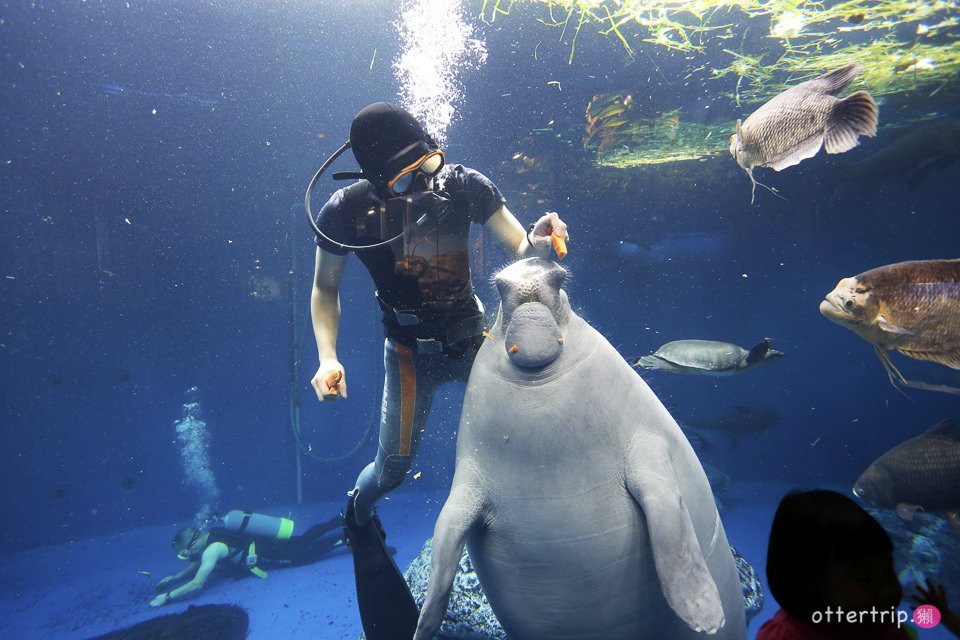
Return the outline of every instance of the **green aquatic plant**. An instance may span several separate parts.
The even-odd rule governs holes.
[[[958,90],[957,79],[960,72],[960,0],[484,0],[482,18],[491,23],[498,15],[519,14],[518,8],[545,7],[546,13],[536,18],[543,24],[559,30],[559,38],[570,45],[568,63],[574,59],[578,37],[584,28],[591,28],[624,48],[632,56],[641,51],[649,57],[658,49],[681,52],[689,63],[684,83],[717,81],[714,92],[728,97],[743,114],[789,87],[855,61],[865,68],[852,87],[866,89],[877,97],[909,93],[933,94]],[[597,166],[621,168],[705,158],[725,151],[733,123],[723,128],[683,121],[672,129],[663,127],[663,117],[643,120],[627,108],[623,114],[603,113],[604,99],[596,95],[586,113],[584,147],[593,152]]]
[[[621,136],[616,144],[598,151],[595,161],[596,166],[622,169],[686,161],[702,160],[726,152],[730,132],[729,127],[682,121],[678,109],[657,118],[640,119],[624,126]]]
[[[955,80],[960,63],[960,0],[842,0],[838,2],[793,0],[512,0],[485,0],[482,13],[488,21],[520,4],[546,6],[547,18],[538,18],[543,24],[560,29],[560,38],[570,40],[569,62],[575,55],[577,38],[584,27],[592,24],[599,33],[612,37],[632,55],[641,45],[678,51],[691,55],[727,56],[728,65],[693,64],[693,75],[705,68],[705,78],[737,77],[737,83],[731,95],[736,102],[761,102],[797,82],[854,60],[866,67],[860,82],[879,95],[921,90],[938,91]]]

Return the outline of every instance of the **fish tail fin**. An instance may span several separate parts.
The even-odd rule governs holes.
[[[837,102],[830,117],[830,121],[824,136],[824,146],[827,153],[834,154],[845,152],[858,145],[858,135],[865,135],[871,137],[876,135],[878,119],[878,107],[870,94],[864,91],[859,91]]]
[[[854,63],[834,70],[809,81],[818,91],[830,95],[836,95],[849,85],[865,68],[861,65]]]

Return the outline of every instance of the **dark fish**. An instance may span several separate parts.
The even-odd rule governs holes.
[[[960,388],[906,380],[891,362],[886,350],[895,350],[911,358],[936,362],[954,369],[960,369],[960,259],[901,262],[876,268],[853,277],[842,279],[820,305],[820,312],[831,321],[847,328],[873,345],[894,386],[898,381],[905,386],[960,394]]]
[[[734,406],[735,411],[717,418],[704,420],[686,421],[687,426],[698,429],[720,431],[735,437],[750,433],[761,433],[767,431],[779,422],[780,415],[772,409],[760,407]]]
[[[781,171],[817,154],[822,146],[831,154],[841,153],[858,146],[858,135],[875,136],[878,119],[878,108],[872,97],[865,91],[858,91],[843,99],[835,97],[864,69],[859,65],[851,64],[795,86],[782,92],[763,105],[742,122],[738,119],[736,133],[731,136],[729,152],[747,173],[754,188],[756,183],[751,170],[756,167],[768,167]]]
[[[920,185],[931,171],[944,169],[960,158],[960,120],[953,118],[939,118],[922,125],[908,129],[879,151],[844,171],[843,181],[838,188],[838,196],[851,188],[864,192],[872,191],[892,181],[903,181],[911,190]]]
[[[854,494],[869,503],[882,508],[896,508],[901,517],[910,518],[917,507],[930,511],[955,511],[960,508],[960,432],[954,419],[948,419],[941,422],[926,432],[899,444],[882,455],[869,465],[857,481],[853,490]]]

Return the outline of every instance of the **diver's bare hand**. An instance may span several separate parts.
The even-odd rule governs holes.
[[[345,372],[343,366],[338,362],[321,363],[321,364],[311,382],[319,401],[323,402],[336,400],[340,397],[347,398],[347,388],[345,378]]]
[[[162,593],[151,600],[149,604],[151,608],[156,608],[168,603],[170,599],[169,593]]]

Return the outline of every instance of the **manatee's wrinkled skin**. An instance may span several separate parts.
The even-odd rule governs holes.
[[[566,275],[559,265],[536,257],[510,265],[495,277],[502,300],[498,318],[476,359],[468,385],[458,438],[456,469],[452,489],[435,526],[430,582],[415,639],[433,638],[443,618],[461,551],[466,544],[489,602],[509,637],[515,640],[551,638],[613,640],[716,638],[738,640],[746,637],[743,603],[737,570],[702,467],[675,421],[641,378],[600,334],[572,311],[561,286]]]

